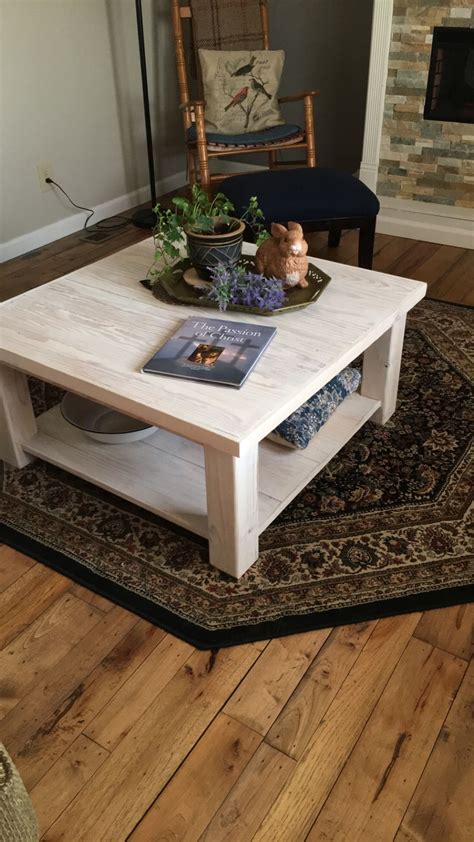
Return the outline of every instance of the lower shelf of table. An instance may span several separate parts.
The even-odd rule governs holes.
[[[23,446],[27,452],[68,471],[199,535],[208,537],[203,447],[197,444],[162,430],[140,442],[120,445],[105,445],[90,439],[63,419],[58,406],[38,417],[38,433]],[[354,394],[345,400],[304,451],[294,450],[266,440],[261,442],[259,448],[259,532],[263,531],[308,482],[315,476],[374,413],[380,405],[378,401]]]

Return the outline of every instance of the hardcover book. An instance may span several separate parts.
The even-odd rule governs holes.
[[[193,317],[186,320],[175,334],[143,367],[143,372],[200,380],[220,384],[230,385],[239,388],[245,381],[276,332],[276,328],[231,321]]]

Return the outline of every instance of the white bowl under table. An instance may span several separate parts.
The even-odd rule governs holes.
[[[156,432],[157,428],[140,421],[96,402],[68,392],[64,396],[61,403],[61,413],[66,421],[79,429],[90,438],[105,444],[121,444],[139,441]]]

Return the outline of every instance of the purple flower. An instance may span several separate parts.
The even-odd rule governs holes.
[[[207,291],[207,298],[217,302],[221,311],[225,311],[230,303],[268,310],[275,310],[282,306],[285,299],[285,294],[282,281],[273,277],[269,279],[263,275],[250,272],[241,266],[230,267],[224,263],[209,269],[213,284]]]

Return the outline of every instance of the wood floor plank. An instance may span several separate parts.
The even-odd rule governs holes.
[[[61,814],[108,756],[108,752],[84,736],[80,734],[67,750],[56,762],[30,792],[31,799],[37,816],[41,836]]]
[[[472,305],[474,304],[474,250],[465,250],[464,254],[448,269],[443,276],[433,283],[430,289],[430,294],[434,297],[442,297],[449,301]]]
[[[250,842],[259,826],[294,768],[295,761],[263,742],[257,750],[206,830],[200,838],[199,842]]]
[[[114,603],[107,599],[82,586],[77,583],[73,583],[69,589],[71,593],[83,600],[83,601],[105,613],[113,609]]]
[[[455,247],[447,245],[441,245],[422,263],[412,272],[411,277],[415,280],[426,282],[429,288],[433,286],[435,282],[439,281],[465,254],[465,250]]]
[[[343,234],[338,248],[329,247],[327,243],[328,239],[327,233],[323,233],[320,240],[321,244],[316,251],[316,256],[322,258],[339,262],[352,263],[356,262],[358,251],[358,232],[354,231],[348,231]]]
[[[131,835],[128,842],[149,842],[153,839],[174,840],[181,842],[195,842],[201,835],[256,751],[262,739],[257,733],[224,714],[219,714],[193,749],[177,772]]]
[[[28,745],[27,751],[22,753],[19,765],[28,780],[37,780],[43,769],[55,761],[87,726],[97,713],[113,696],[122,685],[129,678],[162,638],[162,631],[142,620],[137,622],[125,636],[85,679],[69,699],[59,718],[54,715]]]
[[[70,580],[42,565],[36,564],[9,587],[0,594],[0,649],[4,648],[7,644],[22,632],[60,596],[67,591],[70,586]]]
[[[27,693],[38,674],[48,671],[64,657],[97,623],[100,617],[100,612],[67,592],[62,596],[12,642],[0,652],[0,718],[5,716]]]
[[[225,712],[252,728],[262,735],[266,734],[330,633],[330,628],[272,640],[245,679],[232,696],[224,708]]]
[[[330,842],[335,839],[349,839],[353,842],[392,842],[466,669],[466,662],[412,637],[376,707],[307,838],[307,842]]]
[[[379,250],[374,251],[373,266],[375,271],[391,272],[394,274],[398,274],[399,261],[406,260],[405,256],[409,253],[415,244],[407,238],[395,238],[389,237]]]
[[[330,792],[349,754],[360,735],[399,659],[407,645],[419,619],[420,614],[409,614],[379,621],[356,662],[309,742],[304,753],[277,800],[253,838],[259,842],[285,842],[289,839],[296,840],[304,839]]]
[[[420,265],[426,262],[427,259],[431,259],[439,248],[439,245],[426,242],[418,242],[411,240],[411,246],[404,253],[396,258],[393,262],[386,267],[386,272],[394,274],[398,274],[403,277],[411,278]]]
[[[340,687],[359,655],[362,649],[377,624],[374,622],[336,628],[324,644],[266,736],[265,741],[290,756],[297,759],[301,756],[306,746]]]
[[[461,658],[468,660],[474,655],[474,603],[431,610],[424,613],[415,631],[414,636]]]
[[[84,729],[84,733],[110,751],[117,747],[120,742],[161,691],[192,654],[194,647],[170,635],[166,635],[151,653],[91,722]]]
[[[464,249],[461,257],[457,260],[453,260],[452,265],[446,268],[446,280],[449,282],[453,280],[458,280],[465,281],[472,291],[473,283],[474,257],[474,249]]]
[[[151,235],[148,231],[131,226],[120,233],[100,244],[88,243],[79,239],[82,232],[77,232],[20,257],[6,262],[0,266],[0,302],[57,278],[71,271],[112,254],[118,250],[138,242]]]
[[[467,274],[463,277],[455,278],[444,278],[441,287],[436,281],[430,289],[430,296],[437,299],[440,298],[440,287],[443,291],[443,298],[449,302],[461,304],[470,306],[474,306],[474,284],[470,283],[469,277]]]
[[[138,619],[119,608],[116,608],[101,619],[83,639],[53,669],[40,676],[34,689],[2,721],[2,737],[20,772],[28,789],[35,785],[80,733],[84,724],[81,715],[85,706],[89,709],[94,700],[97,706],[90,715],[90,719],[118,688],[119,681],[128,678],[127,664],[136,669],[135,652],[131,645]],[[139,634],[138,647],[143,644]],[[94,688],[94,676],[97,683]]]
[[[456,842],[472,842],[474,823],[474,800],[473,795],[474,773],[474,661],[471,661],[457,695],[438,738],[434,749],[396,836],[394,842]]]
[[[246,645],[213,652],[196,651],[116,748],[70,806],[46,834],[45,840],[70,842],[70,828],[75,828],[75,842],[125,839],[153,802],[220,709],[228,697],[250,668],[260,653],[253,647]]]
[[[34,560],[5,545],[0,545],[0,592],[5,590],[16,581],[25,573],[33,567],[35,563]]]
[[[319,234],[320,240],[320,246],[315,252],[315,256],[346,264],[354,265],[358,265],[359,230],[354,229],[343,232],[339,247],[328,247],[328,235],[326,231]],[[388,243],[393,242],[394,238],[384,234],[376,233],[374,241],[374,257],[382,251]],[[400,240],[400,238],[395,239]]]

